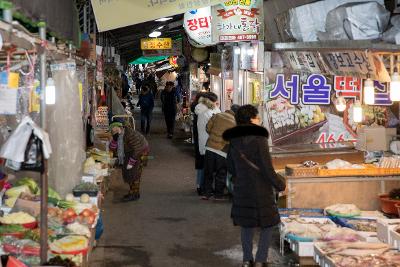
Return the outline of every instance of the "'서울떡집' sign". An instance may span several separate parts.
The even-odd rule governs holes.
[[[212,16],[213,20],[212,27],[212,40],[215,42],[232,42],[249,41],[264,40],[263,0],[229,0],[231,1],[226,1],[222,4],[218,5],[212,7]]]
[[[172,49],[172,39],[170,38],[144,38],[146,39],[141,39],[141,49],[144,50],[161,50]]]

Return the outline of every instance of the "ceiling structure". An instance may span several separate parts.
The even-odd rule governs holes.
[[[99,34],[105,34],[111,41],[111,46],[115,47],[123,62],[129,62],[141,56],[142,56],[142,50],[140,48],[140,38],[149,38],[149,34],[155,30],[161,31],[162,33],[161,37],[176,37],[180,35],[184,34],[183,24],[182,20],[183,18],[183,14],[179,15],[172,16],[172,20],[167,21],[163,22],[151,21],[121,28],[105,32]],[[159,29],[158,28],[163,26],[163,28]]]

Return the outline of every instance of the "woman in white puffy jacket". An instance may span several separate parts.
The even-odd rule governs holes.
[[[215,114],[221,112],[217,105],[218,98],[216,94],[209,92],[204,97],[200,97],[199,103],[195,108],[195,113],[197,116],[197,129],[198,133],[199,151],[200,155],[204,157],[206,150],[206,144],[209,136],[206,130],[206,126],[210,118]],[[198,186],[203,192],[204,187],[203,182],[204,184],[204,175],[202,180],[198,182]]]

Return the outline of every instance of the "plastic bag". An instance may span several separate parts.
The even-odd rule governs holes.
[[[25,157],[24,161],[21,165],[21,170],[34,171],[43,173],[44,169],[44,163],[43,158],[42,143],[40,139],[32,133],[29,139],[25,152]]]

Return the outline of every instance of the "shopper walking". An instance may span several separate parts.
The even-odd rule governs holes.
[[[113,137],[110,145],[110,149],[117,153],[119,162],[122,166],[122,175],[125,183],[129,184],[129,189],[128,194],[123,197],[123,201],[134,201],[140,199],[140,182],[143,169],[147,164],[147,158],[149,151],[148,143],[144,136],[137,131],[130,125],[123,127],[122,122],[113,122],[110,127]]]
[[[235,117],[236,118],[237,126],[224,132],[223,138],[230,143],[227,157],[228,171],[232,174],[234,187],[233,192],[233,203],[231,213],[234,225],[241,226],[241,236],[243,252],[243,267],[253,266],[253,253],[252,255],[254,233],[257,227],[261,228],[259,243],[254,266],[261,267],[266,265],[270,241],[273,227],[280,223],[280,218],[277,207],[275,193],[285,189],[285,182],[278,177],[273,168],[269,152],[268,141],[268,132],[264,127],[258,126],[261,124],[257,109],[250,105],[246,105],[239,108]]]
[[[167,130],[167,138],[172,139],[174,131],[176,114],[177,114],[178,103],[180,102],[179,96],[176,93],[173,82],[168,81],[164,89],[161,94],[162,110],[164,114]]]
[[[199,98],[199,104],[195,108],[195,113],[197,116],[197,125],[198,139],[199,153],[202,158],[204,158],[206,150],[206,143],[209,136],[206,130],[206,127],[209,120],[214,114],[221,112],[217,105],[218,96],[215,93],[207,92],[204,96]],[[204,179],[200,183],[201,193],[205,193],[205,188]]]
[[[139,96],[139,100],[137,104],[138,108],[139,106],[141,110],[141,132],[144,134],[148,135],[150,131],[150,127],[152,118],[152,114],[154,106],[154,98],[150,90],[146,85],[145,87],[143,87],[142,91]]]
[[[236,122],[234,116],[239,106],[235,105],[230,110],[220,113],[214,114],[207,123],[206,130],[209,135],[206,145],[204,175],[205,194],[202,199],[207,200],[212,196],[214,190],[214,200],[224,200],[224,191],[226,183],[227,172],[226,155],[227,157],[228,142],[224,140],[222,136],[225,131],[236,126]]]

